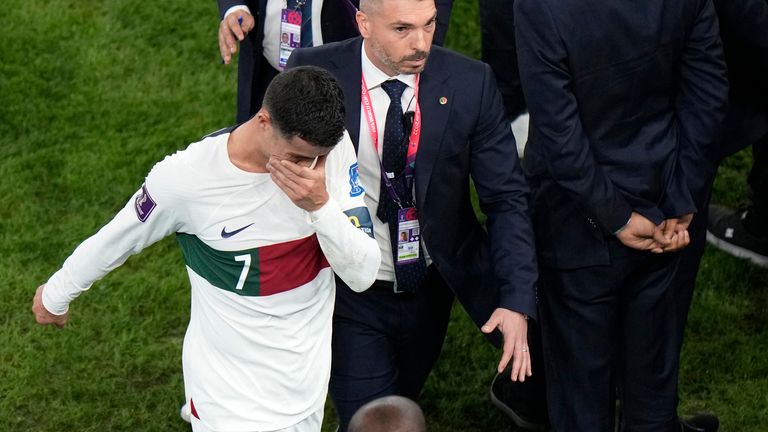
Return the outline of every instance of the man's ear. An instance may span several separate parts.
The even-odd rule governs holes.
[[[272,121],[271,117],[269,113],[266,109],[262,107],[254,116],[254,120],[255,120],[258,127],[264,129],[268,127],[272,127]]]
[[[359,31],[362,37],[366,40],[370,35],[370,22],[368,17],[363,11],[358,11],[356,14],[356,19]]]

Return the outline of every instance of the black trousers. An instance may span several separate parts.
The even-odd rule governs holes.
[[[241,43],[241,54],[239,59],[238,72],[238,86],[236,123],[243,123],[252,117],[261,107],[266,90],[272,80],[280,71],[274,69],[261,53],[253,53],[251,57],[244,55],[245,50],[253,50],[251,45],[250,36]]]
[[[340,430],[344,431],[352,416],[361,406],[370,401],[388,395],[400,395],[417,400],[427,378],[441,351],[447,328],[454,296],[434,266],[430,266],[424,283],[416,293],[394,293],[390,284],[378,283],[362,293],[355,293],[337,277],[337,290],[333,324],[332,351],[332,368],[330,384],[330,393],[339,418]]]
[[[568,270],[560,270],[543,267],[540,276],[540,307],[546,369],[548,406],[552,430],[562,432],[610,432],[614,431],[616,398],[622,402],[622,431],[660,432],[680,430],[677,422],[678,322],[676,314],[675,285],[680,258],[679,254],[657,255],[628,249],[612,236],[608,241],[611,265]]]

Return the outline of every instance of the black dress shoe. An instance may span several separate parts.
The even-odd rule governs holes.
[[[526,431],[547,431],[548,421],[546,403],[542,381],[529,379],[524,382],[511,382],[509,368],[501,374],[496,374],[491,385],[490,392],[491,402],[513,420],[519,429]]]
[[[681,432],[717,432],[719,429],[719,420],[717,416],[706,414],[700,414],[684,419],[680,419]]]

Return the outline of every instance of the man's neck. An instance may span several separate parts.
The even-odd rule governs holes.
[[[252,121],[248,121],[233,131],[230,135],[227,144],[227,151],[230,162],[238,168],[244,171],[254,173],[264,173],[268,172],[266,168],[267,160],[263,160],[261,146],[260,136],[256,130],[256,126]]]

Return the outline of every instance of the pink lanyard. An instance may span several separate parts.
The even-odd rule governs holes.
[[[416,76],[414,92],[414,97],[416,101],[413,125],[410,134],[406,157],[406,164],[404,172],[407,177],[412,177],[414,172],[416,155],[418,151],[421,129],[421,114],[418,99],[419,84],[420,74]],[[361,102],[365,112],[369,130],[376,153],[378,156],[378,132],[377,125],[371,101],[364,76],[362,76]],[[386,182],[388,179],[382,167],[382,175]]]

